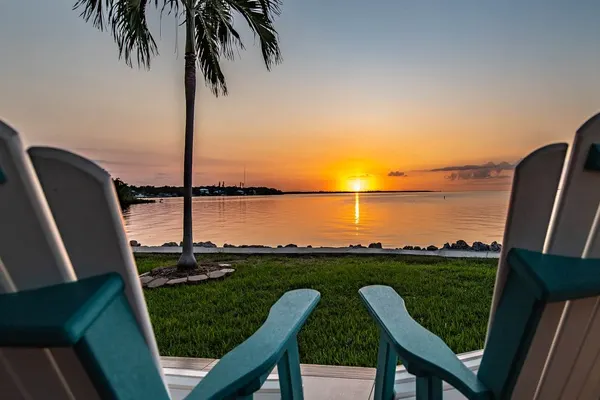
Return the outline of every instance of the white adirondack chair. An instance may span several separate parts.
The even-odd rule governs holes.
[[[26,153],[16,132],[0,121],[0,399],[60,399],[141,398],[165,399],[169,396],[162,372],[159,355],[134,261],[123,227],[120,209],[109,174],[90,161],[66,151],[48,148],[32,148]],[[270,371],[278,365],[282,398],[303,398],[296,337],[302,325],[319,300],[318,292],[311,290],[296,290],[284,294],[274,306],[261,329],[222,359],[189,395],[189,399],[249,398],[259,388]],[[108,340],[96,331],[94,340],[85,337],[93,328],[77,329],[84,337],[74,346],[45,344],[61,341],[49,338],[48,321],[44,315],[22,315],[9,309],[13,304],[25,305],[33,298],[43,298],[40,308],[52,314],[55,298],[45,299],[42,295],[55,288],[63,293],[75,293],[86,282],[98,282],[98,275],[105,288],[124,284],[124,299],[119,289],[107,307],[118,307],[120,325],[100,327],[109,335]],[[87,310],[72,309],[74,317],[69,319],[64,331]],[[93,349],[95,341],[104,341],[99,351]],[[107,317],[98,311],[94,321]],[[90,303],[98,304],[97,297],[88,299]],[[130,364],[128,371],[120,366]],[[119,376],[126,371],[131,376]],[[107,353],[114,358],[106,360]]]
[[[402,299],[390,287],[374,286],[361,289],[360,294],[382,331],[374,400],[389,400],[392,392],[396,356],[401,359],[409,372],[417,375],[417,399],[441,399],[444,379],[469,398],[485,399],[502,398],[547,400],[560,399],[596,400],[600,398],[600,297],[596,297],[600,290],[600,269],[590,271],[594,281],[578,282],[578,277],[561,270],[565,282],[571,282],[569,294],[562,293],[554,300],[542,294],[531,309],[516,296],[532,297],[530,290],[541,282],[541,288],[548,283],[538,276],[535,284],[524,284],[517,290],[523,272],[514,265],[520,249],[556,256],[573,257],[569,259],[549,257],[527,266],[534,269],[554,263],[566,269],[590,265],[580,263],[579,259],[600,259],[600,113],[587,122],[578,130],[567,157],[567,144],[548,145],[530,154],[516,167],[488,329],[488,339],[477,376],[463,366],[442,341],[412,320],[406,311]],[[501,322],[496,321],[496,311],[503,307]],[[503,292],[510,278],[511,290],[503,298]],[[570,301],[559,301],[563,298],[575,299]]]
[[[513,248],[521,248],[546,254],[584,258],[600,258],[600,225],[600,163],[600,113],[586,122],[576,133],[568,155],[566,144],[550,145],[535,152],[516,170],[504,238],[504,245],[499,264],[496,281],[489,325],[493,323],[495,313],[509,269],[507,262],[508,251]],[[543,314],[526,359],[513,391],[513,399],[600,399],[600,322],[599,297],[578,300],[548,304]]]

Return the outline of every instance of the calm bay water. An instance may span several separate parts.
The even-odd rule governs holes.
[[[293,243],[300,245],[345,247],[351,244],[367,244],[380,241],[386,247],[397,247],[409,244],[422,246],[432,244],[440,246],[444,243],[463,239],[470,243],[474,241],[501,241],[509,198],[509,192],[487,192],[415,193],[302,195],[231,197],[197,197],[193,199],[194,227],[194,241],[211,241],[220,246],[226,243],[238,245],[260,244],[273,246]],[[134,239],[145,245],[159,245],[165,242],[181,240],[182,224],[182,198],[170,198],[151,204],[140,204],[129,207],[124,213],[126,229],[130,239]]]

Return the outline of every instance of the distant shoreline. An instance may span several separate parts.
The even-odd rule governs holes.
[[[284,195],[289,194],[347,194],[351,194],[358,193],[363,194],[363,193],[367,194],[372,193],[436,193],[440,191],[428,190],[391,190],[387,191],[383,190],[374,190],[372,191],[313,191],[293,191],[283,192]]]
[[[374,191],[361,191],[357,192],[353,191],[296,191],[269,193],[262,193],[258,195],[248,194],[228,193],[230,194],[194,194],[193,197],[238,197],[267,196],[296,195],[300,194],[311,195],[350,194],[358,193],[363,194],[375,194],[398,193],[441,193],[441,191],[427,190],[394,190],[390,191],[376,190]],[[161,195],[145,195],[132,201],[128,201],[126,205],[145,203],[152,203],[156,202],[154,199],[183,198],[181,194],[177,193],[168,195],[165,194]]]

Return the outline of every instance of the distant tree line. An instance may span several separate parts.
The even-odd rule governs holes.
[[[179,197],[183,196],[183,187],[171,186],[139,186],[129,185],[117,177],[113,181],[120,205],[126,207],[132,204],[147,203],[151,203],[155,201],[146,198],[159,197]],[[277,189],[265,187],[249,187],[227,186],[212,186],[193,187],[193,196],[229,196],[252,195],[280,195],[284,193]]]
[[[227,186],[219,186],[213,185],[211,186],[205,186],[193,187],[192,192],[194,196],[214,196],[261,195],[279,195],[284,193],[277,189],[265,187],[249,187]],[[183,196],[183,188],[175,186],[130,186],[134,193],[146,197],[178,197]]]
[[[121,207],[124,208],[132,204],[147,203],[151,203],[155,201],[151,200],[137,198],[135,196],[135,192],[132,186],[129,185],[123,181],[119,177],[113,180],[115,188],[116,193]]]

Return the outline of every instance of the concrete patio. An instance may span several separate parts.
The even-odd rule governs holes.
[[[304,389],[304,397],[308,400],[344,399],[359,400],[371,400],[373,396],[375,369],[371,368],[301,364]],[[218,360],[213,359],[195,358],[161,357],[163,368],[173,400],[183,399],[191,390],[210,370]],[[400,365],[396,371],[396,399],[415,399],[415,379]],[[259,400],[280,398],[277,370],[274,369],[260,391],[255,394],[254,398]],[[479,366],[482,354],[482,350],[461,354],[459,357],[468,368],[476,372]],[[448,385],[444,383],[444,399],[465,399],[462,395]]]

